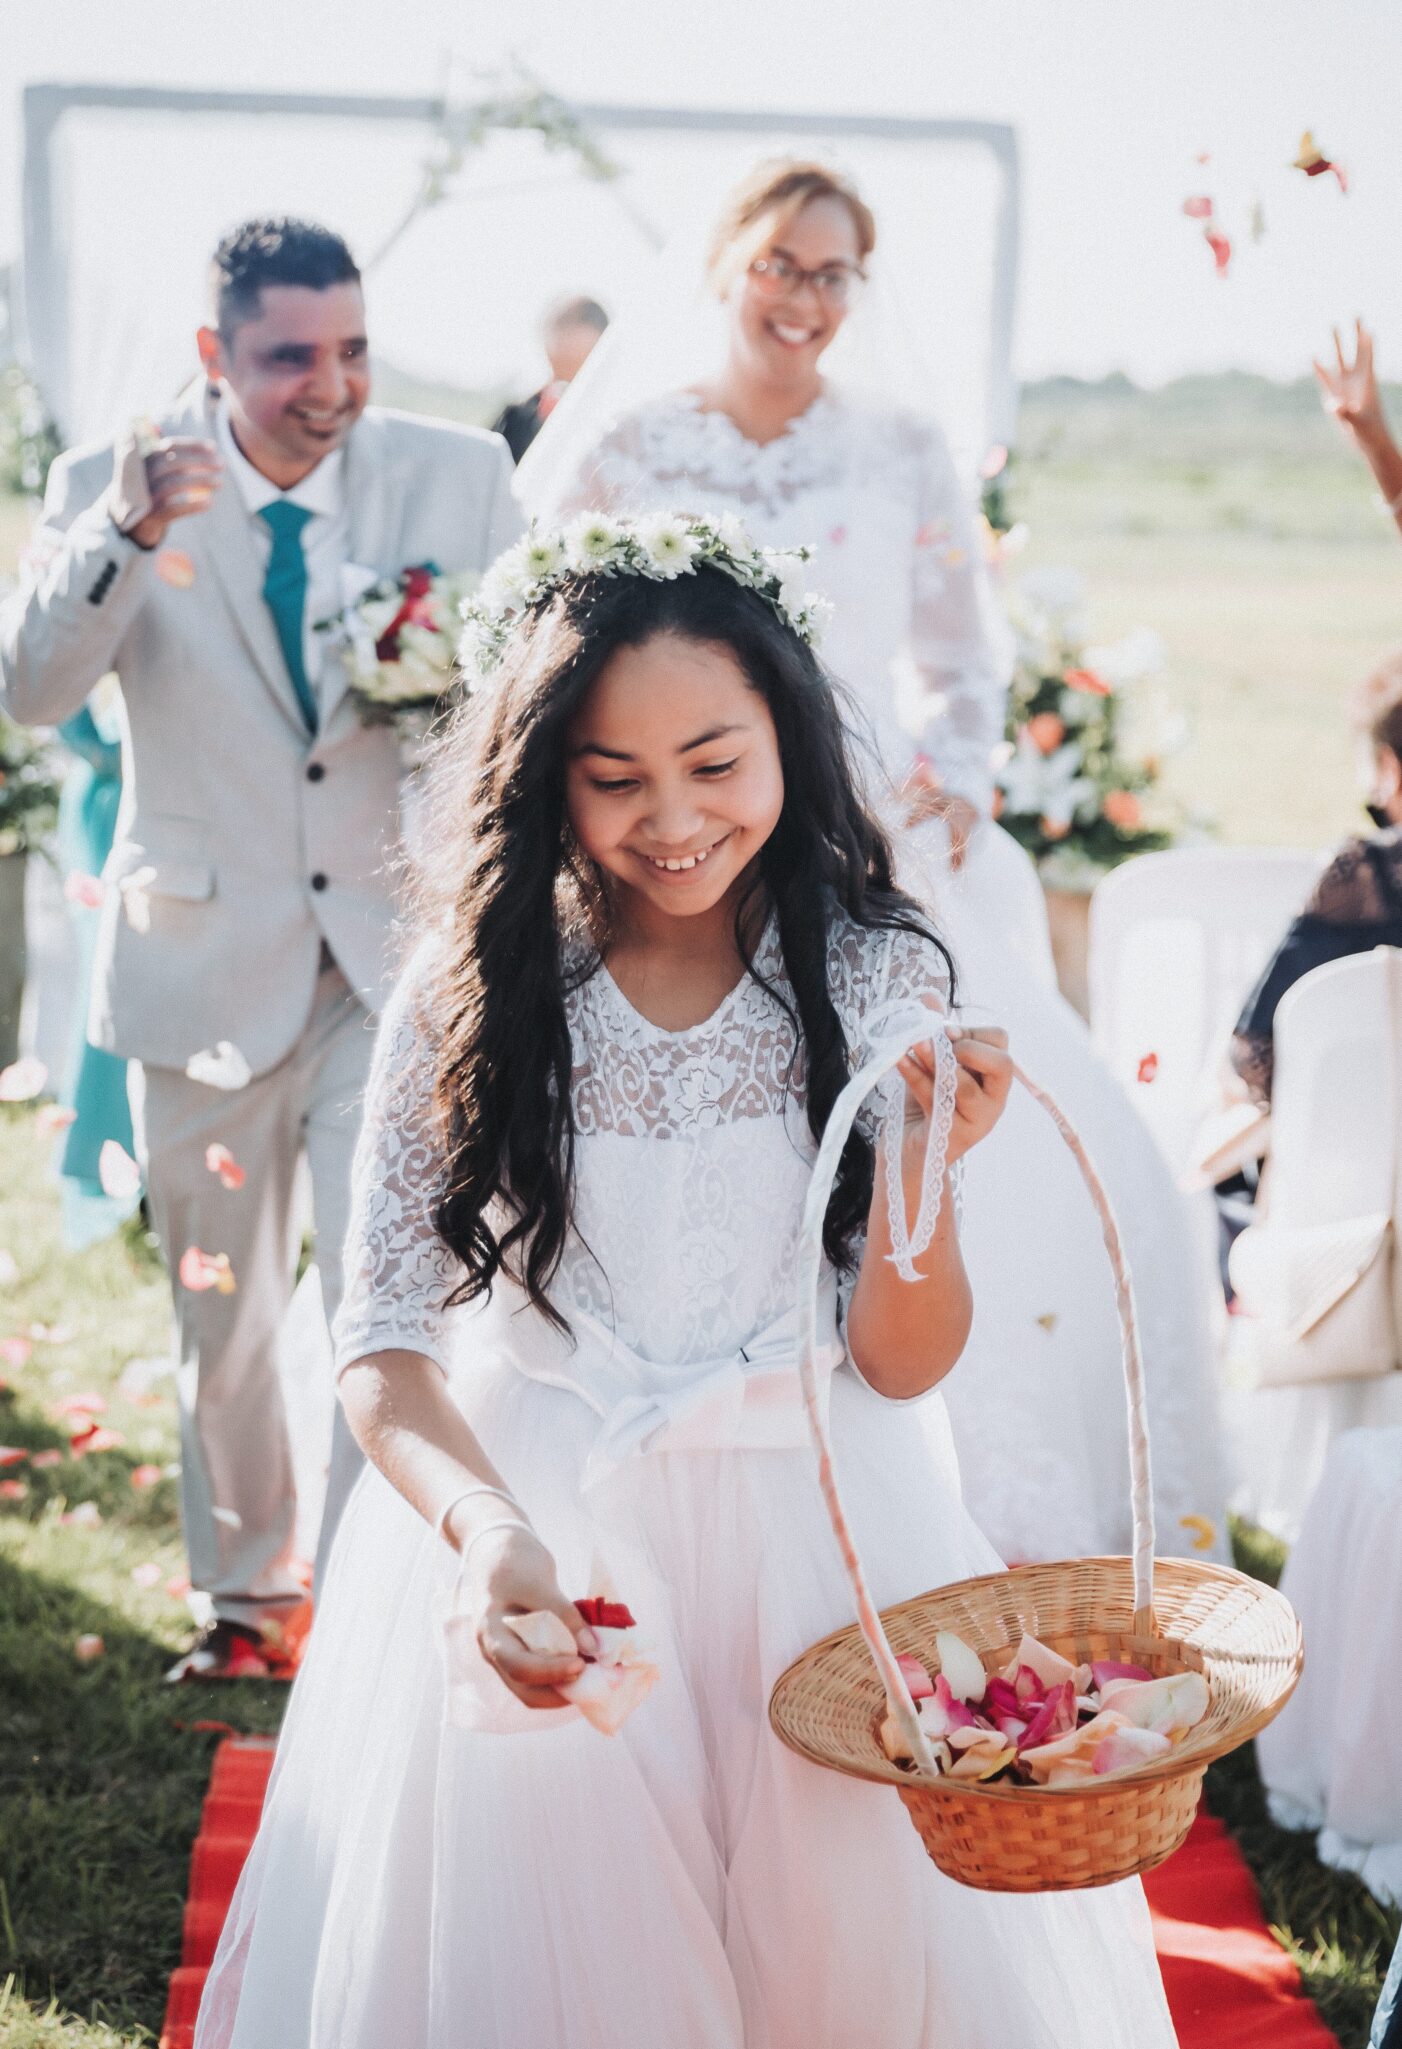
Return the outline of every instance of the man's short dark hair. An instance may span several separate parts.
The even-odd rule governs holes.
[[[294,285],[321,291],[336,284],[360,282],[360,273],[343,238],[318,224],[286,216],[249,220],[223,236],[213,256],[211,275],[214,323],[220,334],[228,339],[239,324],[259,316],[262,289],[269,285]]]
[[[542,323],[542,332],[549,335],[574,326],[588,326],[600,335],[609,327],[608,315],[597,301],[587,296],[571,295],[556,301],[548,308]]]

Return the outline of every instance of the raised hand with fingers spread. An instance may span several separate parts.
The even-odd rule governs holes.
[[[1377,482],[1386,509],[1402,529],[1402,455],[1390,431],[1384,413],[1373,361],[1373,338],[1360,319],[1356,321],[1353,360],[1348,360],[1337,328],[1333,333],[1335,361],[1332,366],[1315,359],[1313,366],[1325,407],[1350,435],[1367,460]]]

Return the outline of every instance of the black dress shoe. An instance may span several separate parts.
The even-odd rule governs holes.
[[[266,1656],[263,1640],[257,1630],[222,1619],[216,1619],[203,1628],[193,1647],[165,1673],[165,1683],[176,1684],[191,1680],[266,1679],[276,1676]]]

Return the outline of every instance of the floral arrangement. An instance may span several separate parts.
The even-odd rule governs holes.
[[[920,1724],[942,1775],[979,1782],[996,1779],[1051,1788],[1085,1783],[1163,1759],[1205,1717],[1209,1703],[1208,1683],[1200,1672],[1188,1670],[1156,1676],[1141,1666],[1111,1660],[1075,1665],[1027,1633],[998,1672],[989,1673],[976,1653],[956,1633],[940,1632],[935,1640],[939,1671],[933,1678],[920,1659],[903,1655],[898,1661]],[[893,1762],[914,1763],[891,1717],[881,1724],[881,1743]]]
[[[583,177],[605,183],[619,178],[620,167],[606,155],[572,109],[514,59],[502,70],[473,69],[469,96],[461,102],[445,91],[431,147],[420,168],[420,185],[412,201],[366,266],[373,272],[423,213],[445,202],[470,156],[483,147],[494,133],[535,133],[548,151],[571,156]]]
[[[471,687],[481,687],[498,665],[518,616],[576,577],[631,575],[657,581],[714,567],[767,601],[794,632],[811,647],[817,645],[829,611],[827,601],[807,587],[808,547],[784,551],[756,547],[738,517],[726,513],[714,521],[664,512],[626,521],[586,512],[556,532],[537,528],[499,558],[485,576],[475,599],[462,606],[463,630],[458,655]]]
[[[1129,856],[1171,845],[1181,821],[1177,808],[1158,787],[1163,759],[1183,741],[1183,725],[1157,683],[1165,659],[1159,637],[1145,630],[1111,646],[1087,646],[1078,614],[1080,592],[1077,578],[1058,572],[1027,573],[1008,593],[1009,614],[1016,638],[1016,662],[1010,693],[1007,737],[995,766],[995,817],[1037,862],[1044,881],[1054,887],[1082,890]]]
[[[0,858],[42,848],[57,824],[59,783],[50,755],[32,733],[0,714]]]
[[[349,670],[350,690],[366,723],[396,725],[411,731],[426,729],[450,700],[454,679],[454,649],[459,609],[479,583],[475,573],[442,574],[432,562],[405,568],[396,579],[374,581],[328,627]]]

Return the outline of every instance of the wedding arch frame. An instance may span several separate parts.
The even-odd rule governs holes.
[[[57,130],[66,113],[77,109],[332,118],[442,127],[450,109],[441,97],[407,97],[36,83],[24,91],[22,334],[26,361],[55,416],[63,420],[67,395],[69,306],[68,262],[58,214]],[[879,141],[971,143],[989,153],[998,175],[987,366],[990,441],[1011,441],[1016,417],[1017,389],[1011,365],[1020,218],[1017,136],[1011,125],[994,121],[785,111],[647,107],[632,105],[571,103],[571,111],[587,129],[602,136],[667,132],[772,139],[775,134]]]

